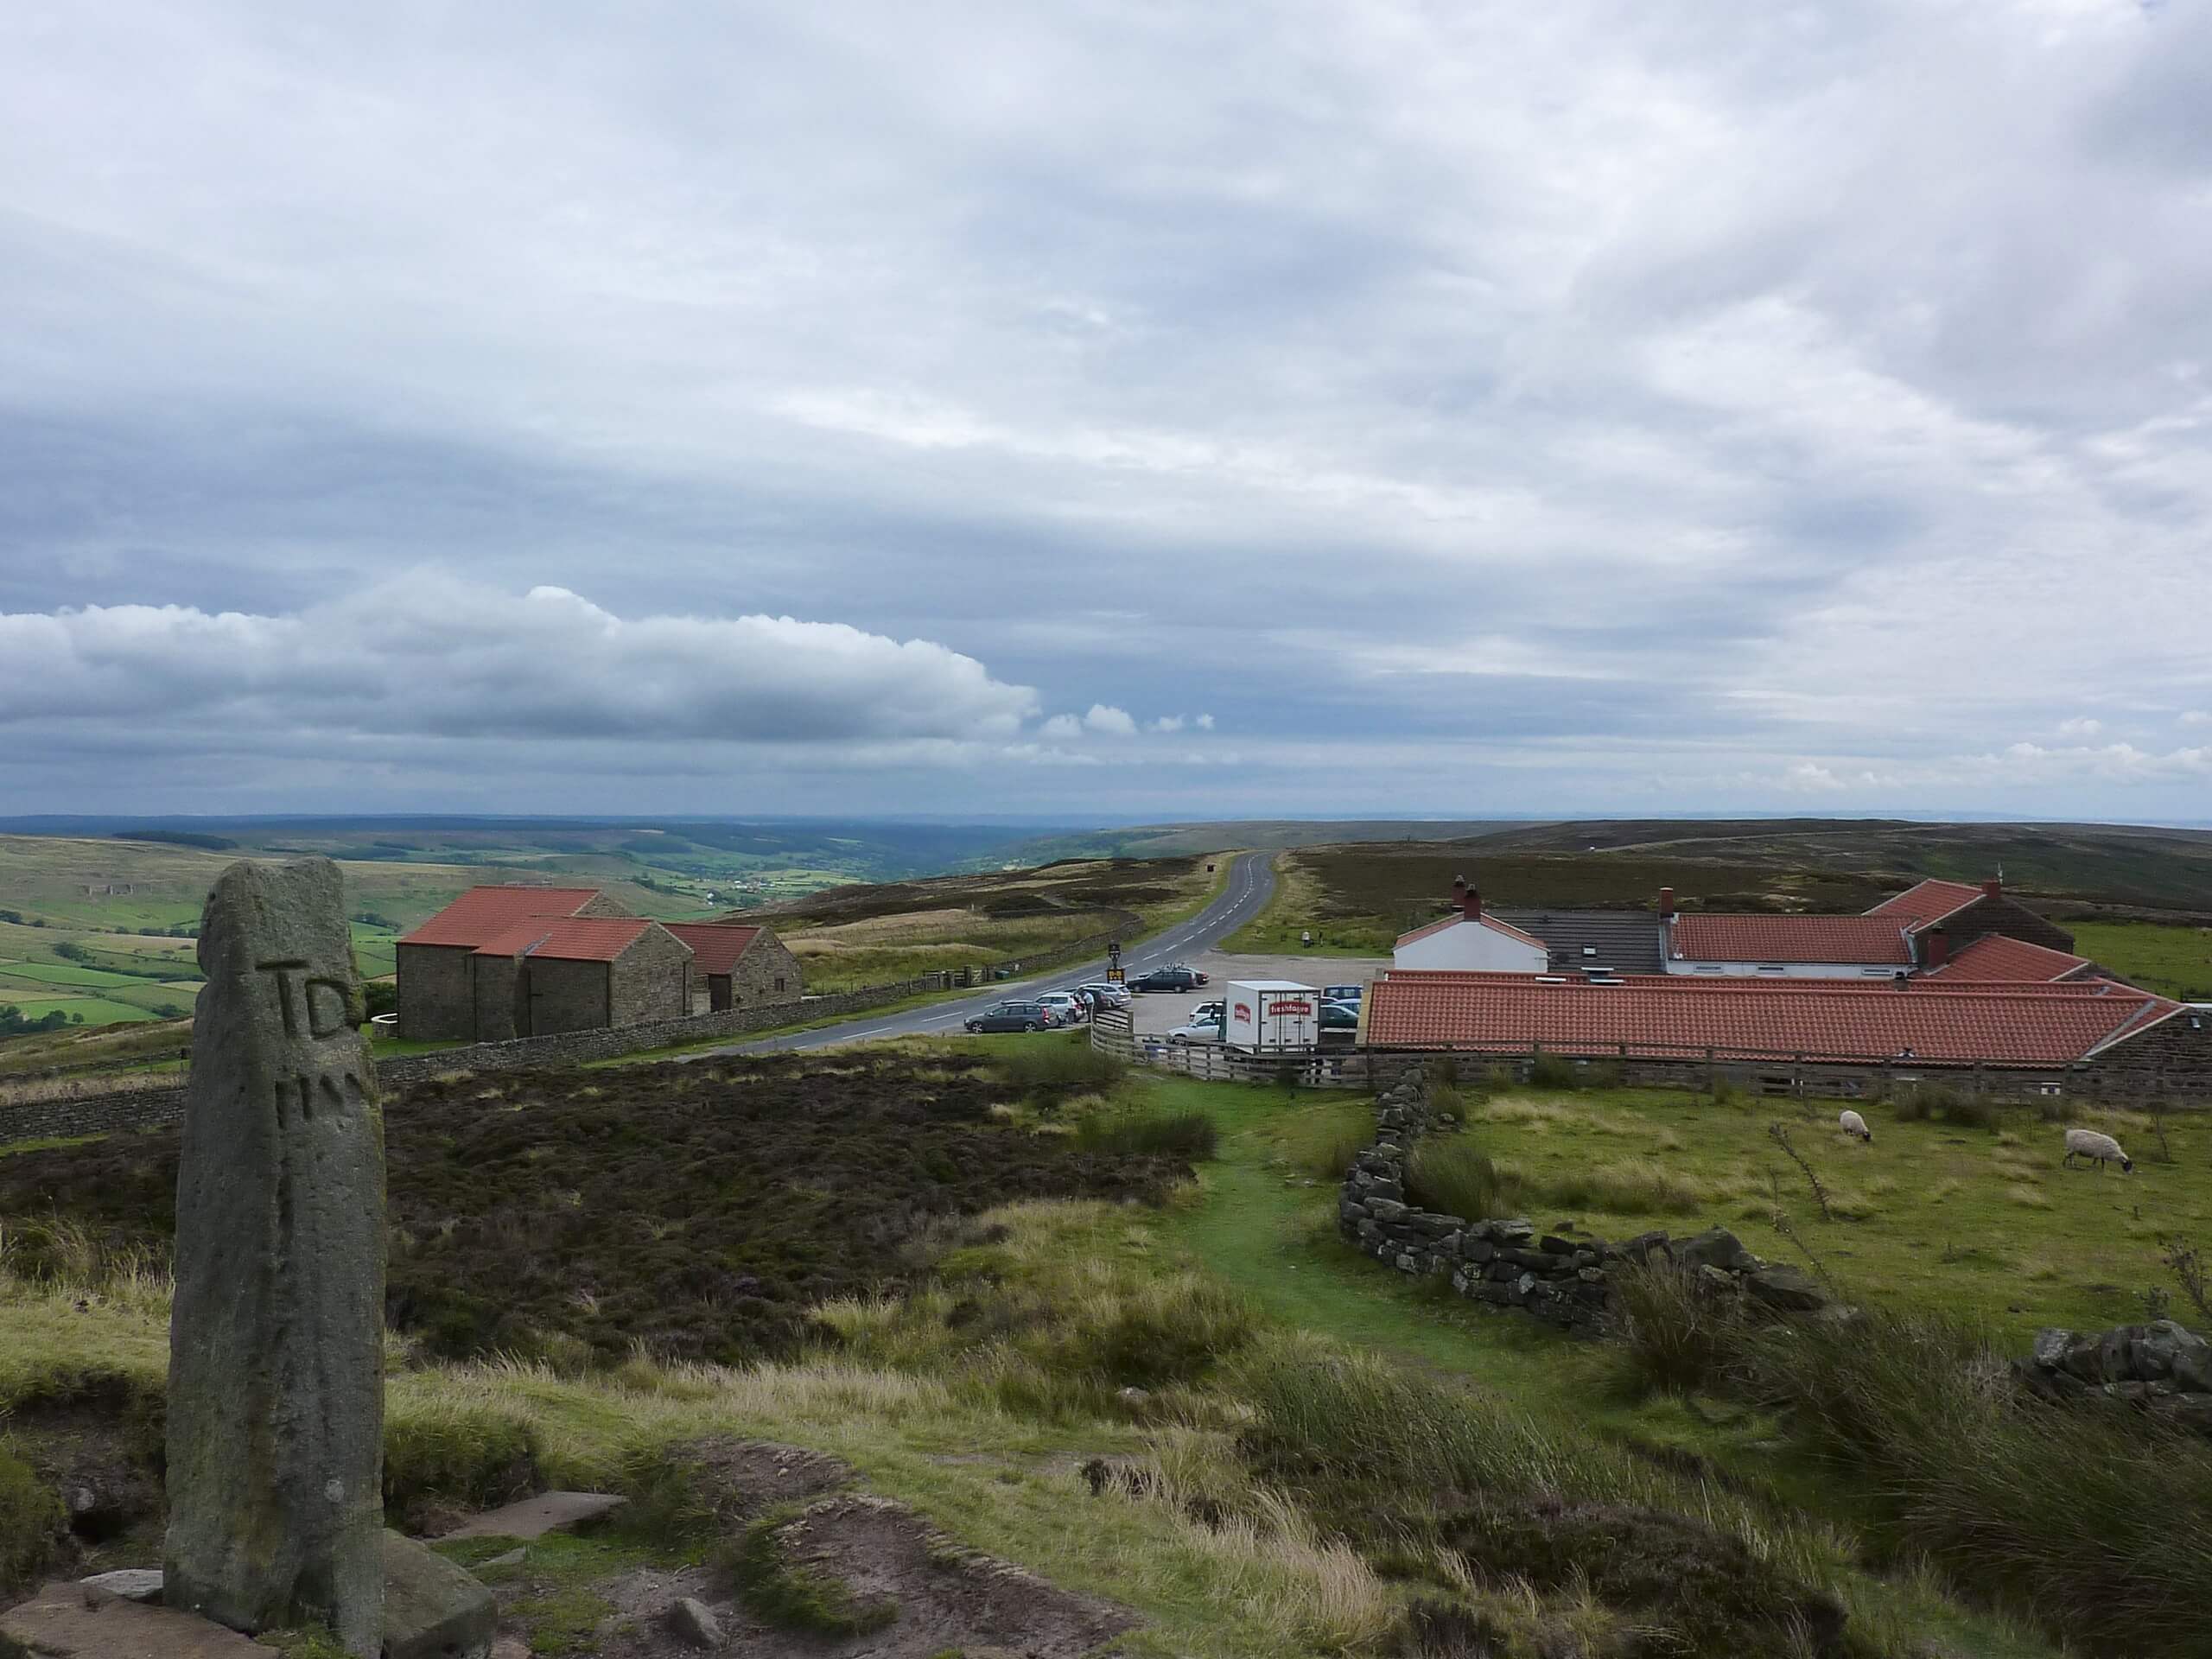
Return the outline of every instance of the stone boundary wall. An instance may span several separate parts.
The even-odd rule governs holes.
[[[2149,1324],[2121,1326],[2100,1333],[2085,1334],[2050,1327],[2037,1332],[2029,1357],[2013,1362],[2013,1374],[2031,1393],[2067,1403],[2100,1397],[2133,1407],[2169,1424],[2212,1437],[2212,1344],[2170,1319]]]
[[[674,1020],[469,1045],[377,1061],[378,1075],[387,1089],[402,1088],[431,1077],[454,1071],[493,1071],[580,1064],[862,1012],[925,993],[956,988],[962,976],[943,972],[788,1002],[690,1015]],[[0,1105],[0,1147],[23,1141],[67,1137],[162,1126],[182,1117],[183,1088],[177,1087],[94,1094],[77,1098]],[[969,971],[967,977],[983,989],[1001,969],[1028,975],[1100,954],[1111,938],[1128,937],[1120,929],[1081,938],[1026,958]],[[1135,927],[1141,923],[1132,912],[1114,912]]]
[[[1425,1080],[1417,1073],[1406,1076],[1378,1096],[1376,1141],[1357,1157],[1339,1191],[1339,1230],[1354,1247],[1409,1275],[1448,1275],[1453,1291],[1479,1305],[1517,1308],[1560,1327],[1601,1334],[1611,1321],[1611,1274],[1624,1263],[1640,1266],[1657,1257],[1700,1275],[1719,1291],[1743,1294],[1778,1311],[1814,1311],[1828,1300],[1815,1281],[1794,1268],[1764,1262],[1719,1227],[1678,1243],[1662,1231],[1647,1232],[1618,1245],[1594,1238],[1540,1235],[1529,1218],[1475,1220],[1422,1210],[1407,1202],[1406,1166],[1415,1142],[1433,1126]],[[1449,1127],[1449,1116],[1438,1116],[1436,1126]]]
[[[182,1120],[185,1089],[176,1086],[35,1102],[0,1108],[0,1147],[20,1141],[79,1136],[160,1127]]]

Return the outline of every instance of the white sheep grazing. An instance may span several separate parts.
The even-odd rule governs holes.
[[[2095,1160],[2101,1173],[2107,1162],[2117,1161],[2125,1173],[2132,1173],[2133,1163],[2115,1139],[2103,1133],[2078,1128],[2070,1128],[2065,1131],[2064,1138],[2067,1149],[2062,1166],[2069,1166],[2077,1155]]]
[[[1858,1138],[1870,1144],[1872,1138],[1871,1130],[1863,1117],[1856,1110],[1847,1109],[1841,1112],[1839,1122],[1842,1131],[1847,1135]]]

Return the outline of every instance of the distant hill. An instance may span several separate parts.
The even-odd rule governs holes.
[[[1533,827],[1527,819],[1435,821],[1410,819],[1337,821],[1262,820],[1201,821],[1035,836],[1004,849],[1005,860],[1032,864],[1067,858],[1181,856],[1230,847],[1264,850],[1277,850],[1313,845],[1381,842],[1442,841],[1482,837]]]

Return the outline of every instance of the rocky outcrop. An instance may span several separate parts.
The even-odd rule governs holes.
[[[2212,1344],[2171,1319],[2122,1326],[2095,1334],[2052,1328],[2038,1332],[2028,1357],[2014,1362],[2014,1374],[2032,1393],[2064,1402],[2103,1399],[2127,1404],[2172,1425],[2212,1437]]]
[[[1564,1328],[1601,1331],[1608,1321],[1611,1274],[1624,1266],[1670,1261],[1723,1294],[1739,1294],[1775,1313],[1810,1312],[1828,1301],[1820,1284],[1795,1268],[1764,1262],[1725,1229],[1714,1228],[1679,1242],[1654,1230],[1617,1244],[1586,1237],[1541,1233],[1529,1218],[1473,1219],[1427,1211],[1408,1203],[1406,1170],[1412,1147],[1431,1127],[1449,1127],[1448,1118],[1433,1118],[1421,1078],[1408,1076],[1378,1096],[1376,1141],[1356,1158],[1339,1192],[1339,1230],[1355,1247],[1405,1274],[1448,1275],[1452,1289],[1471,1300],[1491,1306],[1516,1308]]]

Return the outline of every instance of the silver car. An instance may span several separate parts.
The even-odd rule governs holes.
[[[1068,992],[1046,992],[1038,995],[1034,1000],[1053,1013],[1059,1024],[1065,1026],[1086,1022],[1090,1016],[1090,1006],[1084,1000]]]

